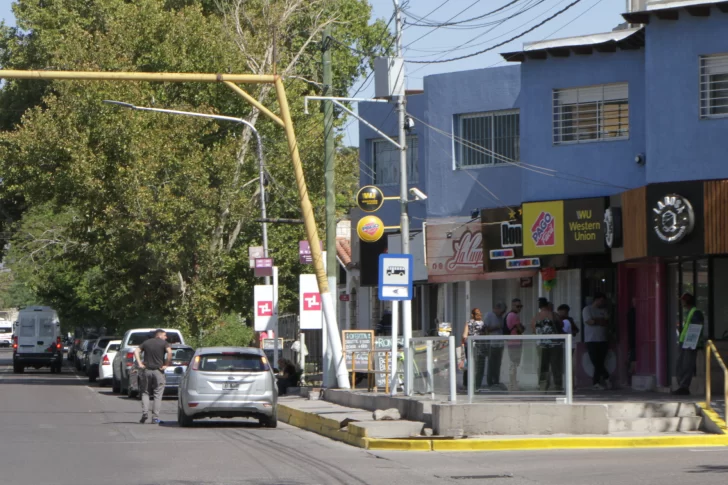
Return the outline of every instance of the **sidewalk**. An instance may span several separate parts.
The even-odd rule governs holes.
[[[296,396],[284,396],[279,399],[278,419],[283,422],[358,447],[370,450],[426,451],[488,451],[566,449],[648,448],[671,447],[705,447],[728,446],[728,434],[708,434],[701,432],[663,433],[618,433],[607,435],[542,435],[439,437],[425,435],[432,432],[423,423],[414,421],[373,421],[372,412],[356,408],[347,407],[321,400],[312,400]]]

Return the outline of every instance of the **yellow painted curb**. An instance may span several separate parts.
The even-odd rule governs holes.
[[[366,449],[370,450],[385,451],[432,451],[433,440],[425,439],[421,440],[403,439],[378,439],[368,438],[366,444]]]
[[[637,437],[576,437],[554,438],[494,439],[433,440],[433,451],[496,451],[519,450],[568,449],[648,448],[673,447],[705,447],[728,446],[728,438],[721,435],[700,435],[698,436],[659,436]]]
[[[697,404],[703,411],[707,418],[711,420],[716,426],[716,427],[720,429],[724,435],[728,435],[728,427],[723,419],[709,406],[705,402],[701,402]]]

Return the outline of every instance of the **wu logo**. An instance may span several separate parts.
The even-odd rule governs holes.
[[[580,210],[582,211],[577,211],[577,219],[581,220],[584,219],[591,219],[592,217],[592,210]]]

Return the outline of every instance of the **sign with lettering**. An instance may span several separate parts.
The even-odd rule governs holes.
[[[249,268],[255,268],[255,260],[261,258],[265,257],[264,246],[250,246],[249,249]]]
[[[695,217],[692,205],[688,199],[677,194],[669,194],[658,201],[652,209],[653,213],[652,216],[653,228],[657,236],[664,242],[669,244],[673,244],[678,242],[691,233],[695,224]]]
[[[275,308],[273,300],[273,285],[256,285],[254,288],[254,330],[260,332],[274,329],[274,324]]]
[[[483,252],[483,236],[480,222],[475,222],[463,224],[462,222],[449,222],[447,223],[428,223],[426,227],[426,241],[427,253],[428,281],[432,283],[441,283],[485,279]]]
[[[369,361],[369,351],[373,350],[374,338],[374,331],[370,330],[344,330],[342,333],[343,350],[345,354],[346,367],[348,371],[352,371],[352,358],[356,368],[363,372],[368,369]]]
[[[381,352],[375,352],[373,355],[373,367],[376,372],[375,377],[375,385],[380,388],[385,388],[387,381],[387,375],[391,376],[392,356],[391,350],[392,346],[392,336],[377,336],[375,339],[375,350],[381,350]],[[400,336],[397,340],[398,346],[403,346],[405,340]]]
[[[524,234],[523,255],[528,256],[564,254],[564,241],[563,234],[564,220],[563,201],[552,201],[548,202],[523,203],[523,220]]]
[[[563,203],[564,213],[564,254],[582,254],[599,253],[605,251],[605,220],[606,198],[598,198],[566,200]]]
[[[519,211],[515,211],[505,208],[498,208],[481,210],[481,218],[484,248],[488,257],[484,263],[484,268],[487,273],[510,271],[517,269],[531,269],[527,267],[518,267],[508,261],[523,258],[523,226],[520,218]]]
[[[257,258],[255,261],[255,266],[254,273],[255,277],[268,277],[273,275],[273,268],[274,264],[272,258]]]
[[[360,209],[365,212],[374,212],[380,209],[384,201],[384,196],[382,192],[378,187],[369,185],[371,186],[365,186],[360,189],[357,195],[357,204]]]
[[[506,268],[510,270],[519,269],[531,269],[540,267],[540,258],[522,258],[520,259],[511,259],[506,261]]]
[[[299,319],[300,329],[305,330],[317,330],[322,329],[323,319],[322,305],[316,275],[312,274],[301,274],[299,277]]]
[[[299,263],[308,265],[313,263],[313,259],[311,250],[309,242],[307,240],[299,241]],[[322,251],[323,251],[323,244],[320,240],[319,244]]]

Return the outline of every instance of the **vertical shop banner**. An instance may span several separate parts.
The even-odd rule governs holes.
[[[299,322],[301,330],[322,330],[323,318],[321,298],[318,287],[316,275],[312,274],[301,274],[299,277],[300,286],[299,287]]]
[[[428,275],[428,281],[432,283],[441,283],[485,279],[483,264],[483,237],[480,221],[466,224],[456,222],[441,224],[426,224],[426,239]]]
[[[272,285],[256,285],[254,288],[254,327],[255,331],[264,331],[269,330],[274,316],[273,287]]]
[[[523,203],[523,256],[556,255],[564,254],[565,245],[564,238],[564,201],[550,201],[546,202]]]
[[[563,204],[564,220],[564,253],[569,255],[576,254],[590,254],[606,252],[605,239],[605,212],[607,198],[599,198],[564,200]]]

